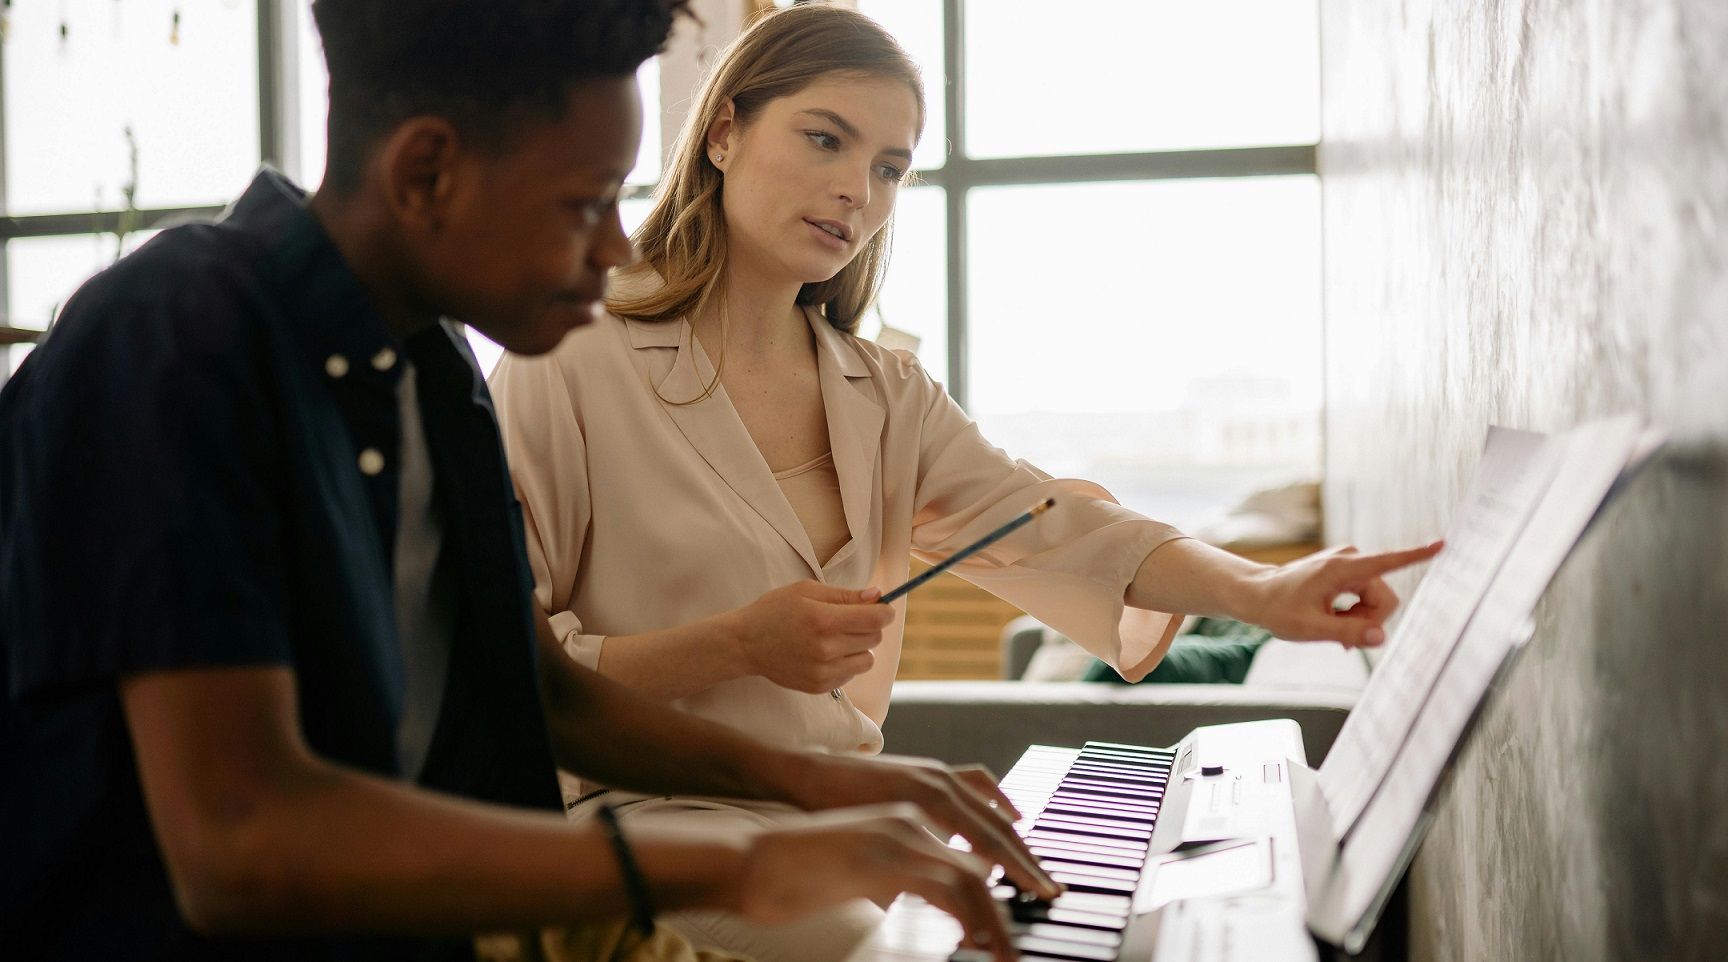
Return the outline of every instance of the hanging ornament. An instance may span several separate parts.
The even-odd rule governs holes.
[[[176,46],[180,45],[180,36],[181,14],[179,8],[175,8],[172,13],[171,23],[170,44]]]

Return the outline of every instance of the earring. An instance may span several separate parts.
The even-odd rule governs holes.
[[[716,152],[713,156],[713,162],[717,164],[723,161],[724,157],[723,153]]]

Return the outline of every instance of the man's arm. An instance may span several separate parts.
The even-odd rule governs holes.
[[[621,915],[629,910],[610,844],[594,828],[574,829],[557,815],[521,812],[440,795],[336,765],[315,756],[299,737],[293,675],[287,668],[221,668],[149,673],[122,681],[121,692],[148,808],[184,917],[198,930],[235,933],[334,930],[454,932]],[[742,868],[745,849],[720,839],[700,842],[634,839],[637,857],[662,907],[723,903],[724,878]]]
[[[286,668],[243,667],[160,672],[130,677],[119,685],[148,809],[183,918],[198,931],[231,935],[358,930],[423,935],[563,924],[627,914],[626,891],[610,844],[594,827],[575,828],[558,815],[531,813],[450,798],[401,783],[341,768],[313,755],[299,736],[294,677]],[[983,868],[975,859],[942,846],[920,828],[917,809],[905,806],[831,815],[826,821],[737,840],[701,840],[633,827],[628,839],[656,908],[708,907],[731,910],[765,925],[785,921],[856,898],[890,899],[902,891],[915,893],[960,919],[970,946],[1000,949],[1010,944],[1006,928],[986,889]]]

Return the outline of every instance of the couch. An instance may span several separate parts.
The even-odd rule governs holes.
[[[999,774],[1011,767],[1030,744],[1077,746],[1090,739],[1159,746],[1174,744],[1196,726],[1269,718],[1293,718],[1301,725],[1309,765],[1320,765],[1367,680],[1367,666],[1361,654],[1333,644],[1292,643],[1273,639],[1259,651],[1242,685],[1116,685],[1081,681],[1043,682],[1019,680],[1036,650],[1053,639],[1049,629],[1028,617],[1012,622],[1002,633],[1004,679],[969,681],[901,681],[896,684],[884,730],[886,752],[936,758],[951,763],[981,762]]]

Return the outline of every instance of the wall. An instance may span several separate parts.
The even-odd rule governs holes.
[[[1322,0],[1328,416],[1328,537],[1380,548],[1434,536],[1474,468],[1486,423],[1555,430],[1592,415],[1635,409],[1672,433],[1668,451],[1581,545],[1538,609],[1538,636],[1469,744],[1411,875],[1413,959],[1719,959],[1728,956],[1728,346],[1728,4],[1719,0],[1508,2]]]

